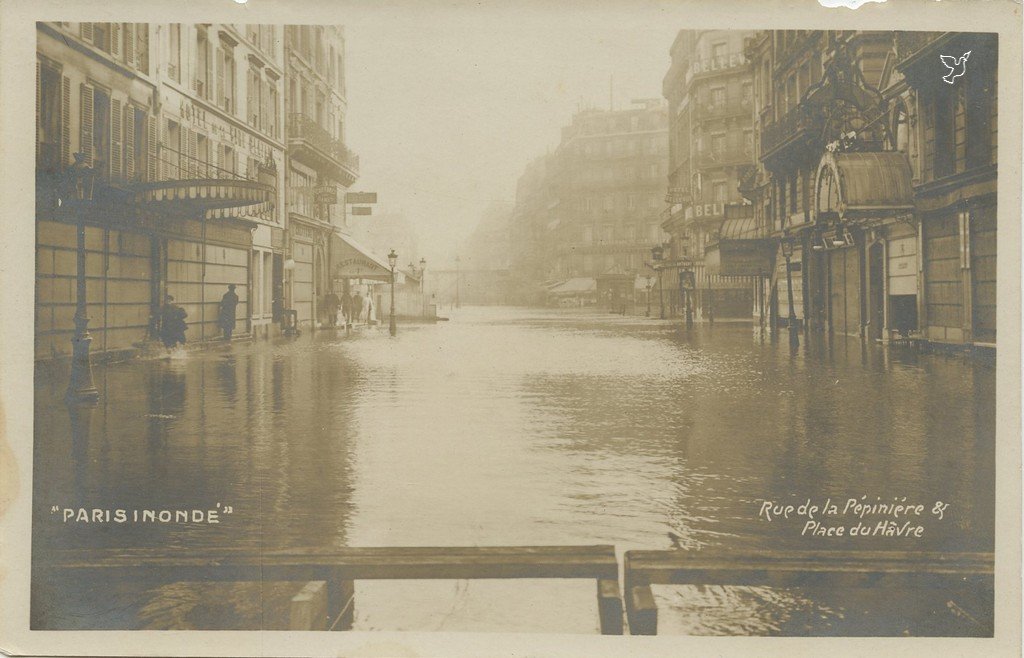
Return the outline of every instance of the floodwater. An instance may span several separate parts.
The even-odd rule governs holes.
[[[323,331],[293,339],[216,346],[178,358],[141,360],[95,368],[101,404],[74,417],[62,401],[66,372],[40,373],[36,382],[34,545],[37,549],[87,547],[245,548],[254,551],[281,547],[614,544],[617,550],[671,548],[670,532],[687,551],[877,550],[992,551],[994,532],[995,366],[989,361],[881,348],[846,339],[798,348],[761,339],[749,324],[719,324],[687,330],[662,321],[570,311],[464,307],[451,312],[451,322],[400,327],[397,339],[374,327],[347,336]],[[991,601],[975,601],[960,592],[656,586],[660,633],[828,635],[979,634],[991,632]],[[370,581],[356,583],[356,629],[596,632],[597,620],[593,581]],[[65,578],[56,583],[36,577],[33,599],[34,628],[278,628],[287,626],[287,599],[301,584],[266,586],[176,583],[153,587]],[[815,537],[802,534],[804,517],[764,519],[762,503],[838,502],[861,498],[925,505],[922,537]],[[215,524],[64,522],[51,506],[114,509],[216,509],[233,508]],[[941,521],[930,513],[936,500],[950,504]]]

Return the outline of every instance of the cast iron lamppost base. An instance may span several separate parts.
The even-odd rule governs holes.
[[[93,382],[90,350],[92,338],[88,331],[86,274],[85,203],[92,200],[94,177],[94,170],[87,164],[83,153],[74,153],[75,161],[68,170],[63,197],[73,202],[77,216],[77,266],[76,309],[74,320],[75,330],[72,339],[72,357],[70,378],[66,396],[68,402],[79,404],[94,404],[98,401],[99,393]],[[58,204],[63,205],[63,199],[59,199]]]
[[[387,256],[391,272],[390,283],[390,307],[389,330],[391,336],[395,336],[397,332],[395,313],[395,268],[398,257],[393,248]]]

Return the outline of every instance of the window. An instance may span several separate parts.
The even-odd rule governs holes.
[[[593,233],[593,227],[588,225],[583,227],[583,242],[586,244],[592,244],[594,236]]]
[[[720,155],[724,153],[726,144],[726,138],[725,134],[716,134],[711,136],[710,145],[711,152],[716,155]]]
[[[196,157],[198,161],[198,178],[216,178],[209,169],[209,160],[210,156],[209,149],[209,140],[204,134],[197,134],[197,144]]]
[[[210,83],[210,61],[209,52],[210,46],[206,31],[202,29],[198,31],[197,40],[197,57],[196,80],[196,90],[199,97],[209,99],[211,94]]]
[[[62,162],[61,141],[63,124],[62,109],[61,76],[59,71],[47,65],[39,65],[39,114],[37,118],[37,168],[46,171],[55,172],[68,163]]]
[[[180,158],[181,132],[180,125],[174,121],[168,120],[167,125],[167,137],[162,149],[163,153],[161,157],[166,171],[165,179],[175,180],[183,178],[181,174],[181,162]]]
[[[724,66],[727,44],[723,42],[712,44],[711,51],[711,56],[713,61],[719,66]]]
[[[268,118],[269,128],[269,134],[273,137],[278,137],[278,126],[279,122],[278,109],[278,105],[279,101],[277,87],[275,83],[270,83],[268,90],[268,106],[269,114]]]
[[[749,104],[752,99],[752,89],[753,87],[751,83],[747,82],[742,85],[741,92],[741,98],[743,103]]]
[[[627,210],[635,210],[636,206],[636,199],[635,195],[627,195]]]
[[[171,24],[169,27],[169,48],[168,73],[169,77],[175,81],[180,83],[181,79],[181,24]]]
[[[955,91],[951,90],[947,93],[939,92],[934,104],[934,129],[935,133],[934,148],[934,174],[936,178],[948,176],[954,173],[955,166],[954,125]]]
[[[131,179],[141,180],[148,168],[147,146],[148,148],[147,119],[145,111],[138,108],[132,108],[133,138],[130,142],[127,138],[125,142],[126,147],[132,149],[132,159],[134,171],[126,166],[126,171]],[[126,163],[130,159],[126,158]]]
[[[965,109],[966,137],[966,168],[972,168],[991,164],[992,140],[991,121],[995,82],[994,77],[987,71],[978,71],[976,75],[964,77],[960,83],[964,85],[966,98]]]
[[[261,116],[262,96],[262,80],[259,70],[251,67],[248,72],[247,97],[247,107],[248,121],[249,125],[259,128],[262,120]]]
[[[710,104],[713,106],[719,106],[724,104],[725,100],[725,87],[718,87],[710,90]]]
[[[604,207],[603,205],[605,211],[612,211],[614,208],[614,197],[609,195],[605,197],[604,202]]]
[[[717,181],[712,184],[713,198],[714,202],[719,203],[723,203],[727,201],[727,187],[725,181]]]
[[[230,146],[224,145],[222,148],[221,169],[233,175],[236,171],[236,154],[234,149]]]

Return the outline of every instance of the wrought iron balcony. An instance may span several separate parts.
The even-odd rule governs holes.
[[[820,131],[820,119],[807,110],[802,104],[793,108],[777,121],[764,125],[761,135],[761,149],[762,157],[766,159],[771,158],[794,144],[805,144],[807,139],[812,135]]]
[[[288,117],[288,141],[292,156],[305,161],[315,169],[326,172],[329,177],[347,186],[355,182],[359,172],[359,158],[345,146],[341,140],[335,138],[312,118],[300,113],[291,113]]]
[[[743,164],[754,163],[753,149],[745,147],[727,147],[718,149],[714,148],[705,148],[696,152],[696,163],[698,168],[710,168]]]
[[[717,102],[696,103],[694,108],[697,121],[700,121],[745,116],[753,117],[753,103],[751,98],[734,95],[725,98]]]

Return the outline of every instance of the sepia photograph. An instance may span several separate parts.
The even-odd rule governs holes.
[[[998,243],[1007,221],[1019,223],[1019,142],[1000,149],[1000,122],[1019,140],[1020,107],[998,116],[1021,81],[1000,75],[1000,58],[1021,59],[996,31],[928,31],[905,20],[887,29],[757,29],[755,10],[713,29],[613,4],[587,21],[551,8],[500,21],[496,12],[357,7],[286,21],[238,11],[239,22],[210,22],[180,10],[181,22],[35,22],[34,220],[19,228],[34,239],[33,309],[4,307],[32,332],[31,382],[21,381],[32,477],[20,482],[31,516],[28,622],[30,631],[299,631],[841,638],[994,638],[997,625],[997,445],[1021,437],[997,432],[1000,403],[996,366],[1019,368],[1017,321],[997,333],[1003,315],[1019,317],[1019,280],[998,280],[998,263],[1019,260],[1019,231]],[[1011,159],[1011,202],[1000,187],[1000,155]]]

